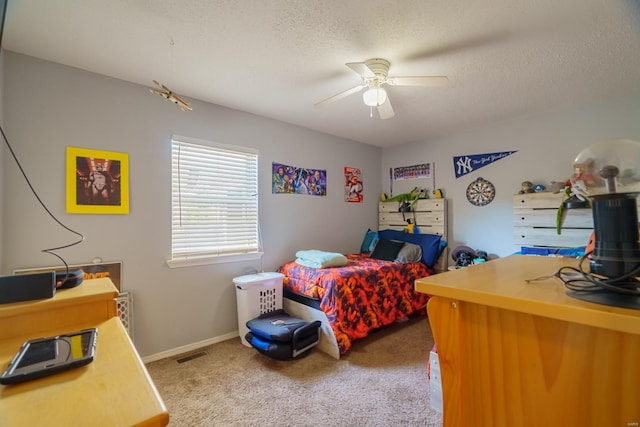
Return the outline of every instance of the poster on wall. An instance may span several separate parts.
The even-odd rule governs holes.
[[[67,188],[66,203],[68,213],[105,214],[129,214],[128,175],[128,154],[73,147],[67,147],[66,160],[66,184]]]
[[[457,156],[453,157],[454,168],[455,172],[455,177],[458,178],[478,169],[497,161],[517,152],[518,151],[508,151],[506,152],[500,152],[481,154]]]
[[[422,178],[428,178],[431,174],[431,167],[430,163],[416,165],[399,167],[393,169],[393,180],[406,180]]]
[[[318,196],[326,196],[326,170],[304,168],[272,162],[272,194],[302,194]]]
[[[348,167],[344,167],[345,187],[344,189],[345,193],[345,201],[352,203],[363,203],[363,191],[362,174],[360,168]]]

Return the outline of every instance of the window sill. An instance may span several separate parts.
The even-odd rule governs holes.
[[[197,266],[213,264],[259,260],[263,257],[263,252],[253,252],[255,253],[238,254],[191,258],[185,259],[177,259],[167,260],[166,263],[170,269],[177,268]]]

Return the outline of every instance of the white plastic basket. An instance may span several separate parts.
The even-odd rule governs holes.
[[[242,343],[246,346],[251,347],[251,345],[246,341],[245,336],[249,330],[246,326],[246,322],[263,314],[282,308],[282,296],[283,274],[274,272],[267,272],[233,278],[236,290],[238,317],[238,328]]]
[[[116,297],[118,315],[132,341],[134,337],[133,334],[133,298],[131,292],[121,292],[117,298]]]

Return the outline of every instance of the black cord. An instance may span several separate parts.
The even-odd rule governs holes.
[[[54,252],[54,251],[71,247],[81,243],[84,239],[84,235],[70,228],[61,222],[48,208],[37,193],[27,176],[11,146],[2,126],[0,124],[0,131],[5,142],[21,173],[35,197],[46,212],[51,218],[63,228],[72,233],[79,236],[79,240],[73,242],[69,244],[61,246],[41,250],[43,252],[55,256],[63,263],[66,269],[66,274],[64,278],[61,282],[62,284],[66,282],[70,274],[68,264],[61,256]]]
[[[640,264],[629,272],[621,276],[614,278],[608,278],[592,274],[583,270],[583,263],[592,252],[587,252],[579,261],[578,268],[566,266],[559,269],[553,276],[559,278],[568,289],[578,292],[600,292],[607,291],[627,295],[640,295],[640,282],[634,278],[640,274]]]

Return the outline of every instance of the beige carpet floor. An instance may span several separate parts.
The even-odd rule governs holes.
[[[427,318],[416,316],[405,322],[392,325],[354,343],[352,349],[338,361],[315,349],[306,357],[293,361],[276,361],[260,354],[253,349],[243,346],[239,338],[211,345],[191,354],[191,360],[177,362],[189,358],[185,355],[149,363],[147,367],[170,413],[170,426],[410,426],[441,427],[442,416],[431,408],[426,366],[433,341]]]

